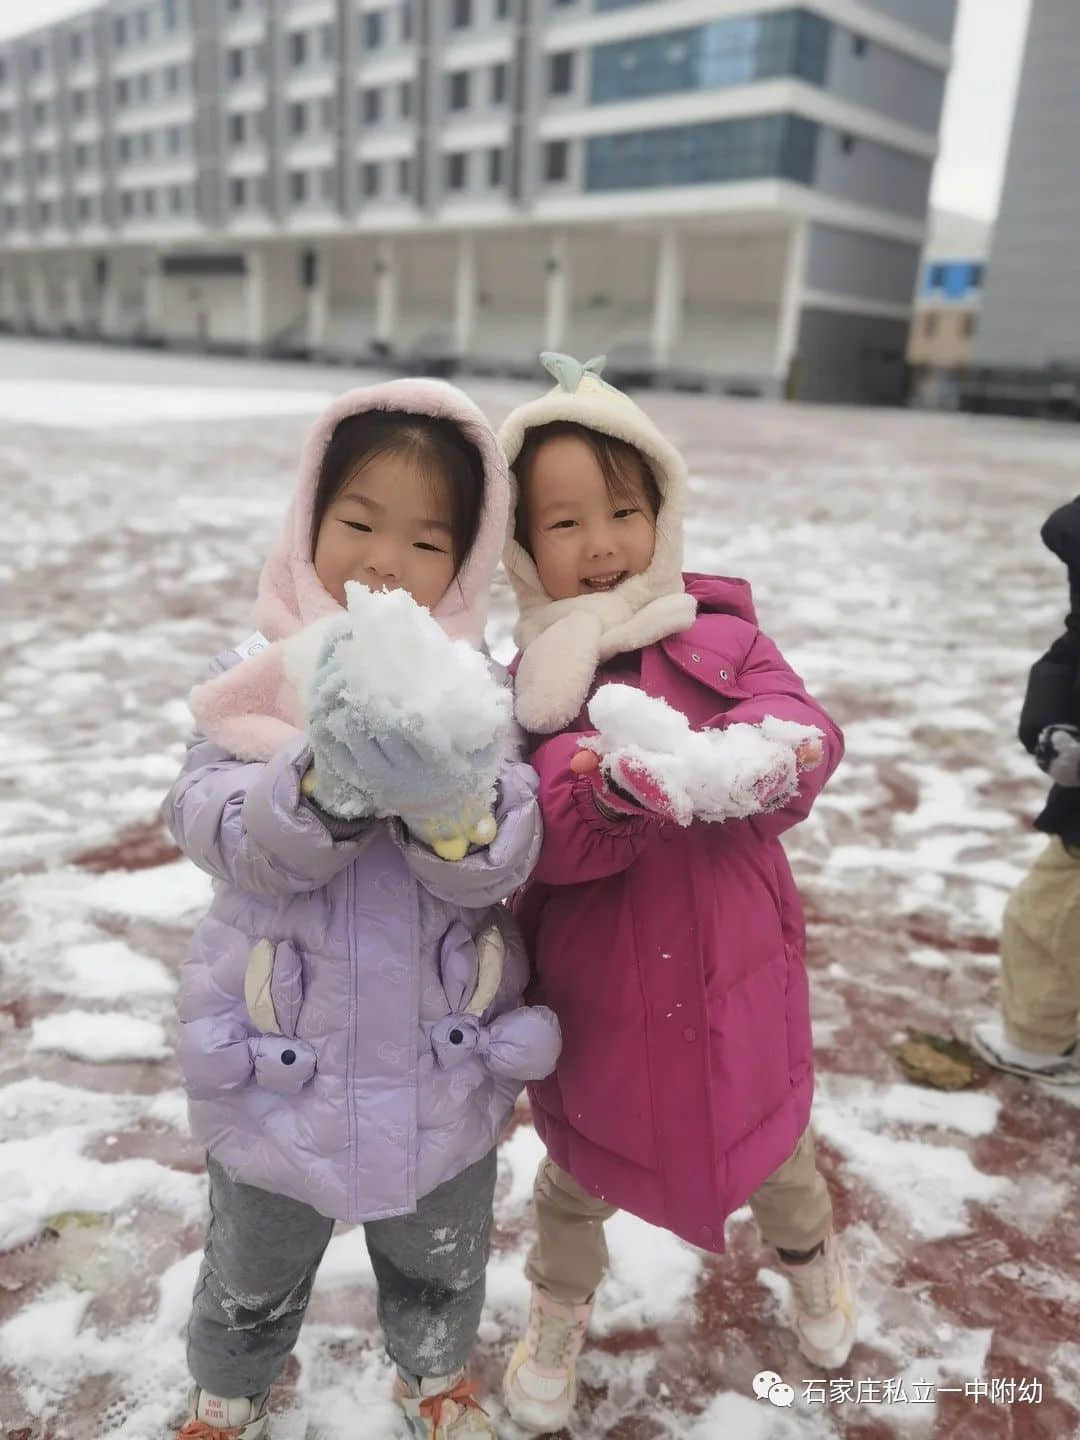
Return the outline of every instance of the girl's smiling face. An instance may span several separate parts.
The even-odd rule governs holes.
[[[543,440],[532,456],[522,488],[527,544],[545,592],[554,600],[611,590],[630,577],[645,572],[652,560],[655,544],[656,514],[643,461],[635,454],[622,477],[621,493],[614,493],[591,445],[575,434],[557,434]]]
[[[406,590],[417,603],[432,610],[443,597],[455,576],[449,481],[426,478],[412,454],[385,452],[373,455],[350,475],[327,507],[319,529],[313,556],[314,570],[327,593],[344,606],[346,581],[357,581],[372,590]]]

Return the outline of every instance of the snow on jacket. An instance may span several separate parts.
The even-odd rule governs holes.
[[[535,1124],[552,1158],[589,1191],[707,1249],[723,1250],[724,1220],[790,1155],[808,1123],[814,1082],[802,909],[779,836],[803,818],[843,753],[842,735],[758,627],[746,582],[687,574],[686,589],[698,601],[698,616],[689,629],[610,662],[598,672],[592,688],[616,678],[664,699],[687,715],[695,728],[759,722],[766,714],[822,728],[826,761],[800,777],[799,792],[783,809],[747,819],[680,828],[646,813],[628,820],[606,819],[594,805],[596,774],[577,776],[568,768],[580,735],[592,730],[585,710],[561,735],[532,737],[531,761],[539,773],[545,840],[534,878],[511,904],[524,929],[536,975],[528,999],[555,1009],[564,1045],[554,1074],[529,1088]]]
[[[310,518],[321,459],[335,425],[350,414],[385,409],[451,417],[476,445],[484,463],[485,494],[479,534],[447,601],[432,612],[448,632],[480,643],[488,591],[504,537],[510,496],[505,464],[484,417],[460,391],[442,382],[409,379],[346,392],[316,424],[304,452],[297,491],[261,580],[257,616],[264,635],[217,662],[214,678],[195,692],[192,702],[208,731],[192,740],[182,773],[165,801],[165,818],[183,851],[217,882],[210,911],[197,927],[182,979],[180,1058],[193,1134],[235,1178],[305,1202],[332,1218],[360,1222],[414,1211],[418,1199],[484,1156],[496,1142],[524,1080],[549,1073],[558,1050],[558,1026],[550,1012],[520,1006],[529,970],[520,934],[501,901],[528,878],[542,843],[535,774],[511,745],[499,774],[496,838],[458,863],[443,862],[395,820],[341,822],[327,818],[300,793],[312,753],[277,658],[283,640],[334,609],[310,562]]]

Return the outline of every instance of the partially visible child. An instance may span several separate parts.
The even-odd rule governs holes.
[[[180,1056],[194,1137],[209,1151],[210,1220],[188,1333],[192,1410],[181,1440],[257,1440],[266,1432],[268,1392],[294,1345],[335,1220],[364,1222],[388,1354],[397,1367],[395,1394],[413,1436],[431,1440],[478,1440],[495,1434],[465,1375],[484,1296],[496,1168],[495,1145],[524,1080],[549,1072],[559,1045],[553,1016],[520,1007],[528,965],[514,922],[499,902],[528,878],[542,840],[534,774],[511,739],[500,770],[495,750],[483,762],[499,775],[494,835],[453,864],[428,845],[467,798],[472,752],[447,756],[404,722],[401,734],[368,731],[342,671],[341,640],[323,649],[315,694],[301,697],[288,680],[287,655],[313,625],[342,621],[350,581],[372,592],[400,591],[430,611],[448,635],[481,647],[489,586],[505,537],[510,495],[505,463],[485,418],[460,391],[440,382],[401,380],[343,394],[316,425],[305,450],[296,494],[260,579],[256,617],[262,633],[216,662],[215,675],[191,695],[199,730],[166,803],[166,818],[182,850],[217,882],[210,911],[197,927],[182,983]],[[395,608],[431,628],[431,620],[402,597]]]
[[[537,974],[529,996],[555,1009],[565,1041],[556,1071],[529,1090],[536,1127],[548,1150],[535,1182],[537,1237],[526,1268],[533,1287],[528,1329],[509,1362],[503,1394],[516,1421],[534,1430],[557,1430],[568,1420],[576,1395],[576,1361],[607,1261],[603,1221],[624,1208],[710,1251],[723,1251],[725,1219],[747,1201],[791,1286],[795,1332],[804,1355],[818,1366],[842,1365],[856,1332],[853,1298],[809,1128],[813,1067],[802,910],[779,836],[802,820],[843,754],[840,732],[759,628],[746,582],[681,571],[686,472],[681,457],[634,402],[599,378],[598,363],[546,355],[556,388],[511,413],[499,434],[517,482],[516,533],[504,560],[519,604],[516,714],[530,735],[529,756],[539,775],[546,838],[534,876],[514,902]],[[658,726],[655,738],[612,750],[589,707]],[[726,797],[718,780],[738,740],[764,757]],[[712,523],[737,528],[737,515],[718,500],[709,512]],[[683,756],[666,752],[687,720],[695,733]],[[685,759],[692,749],[716,774],[687,774]]]
[[[973,1046],[986,1062],[1001,1070],[1062,1085],[1080,1085],[1080,822],[1080,497],[1056,509],[1042,527],[1043,543],[1068,566],[1070,602],[1065,631],[1031,669],[1019,725],[1019,739],[1054,783],[1045,807],[1033,823],[1052,838],[1033,868],[1010,897],[1004,916],[1000,956],[1002,977],[1001,1016],[973,1026]]]

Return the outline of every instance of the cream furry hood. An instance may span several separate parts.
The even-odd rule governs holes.
[[[555,733],[571,723],[582,710],[598,666],[618,653],[639,649],[690,627],[696,615],[696,603],[685,591],[682,574],[683,527],[687,474],[684,460],[643,411],[628,396],[601,379],[603,357],[581,364],[568,356],[545,352],[540,359],[558,383],[547,394],[512,411],[500,429],[499,440],[512,471],[528,431],[556,421],[571,421],[631,444],[647,458],[662,495],[652,562],[643,573],[629,578],[612,591],[553,601],[543,589],[533,559],[511,535],[502,558],[520,609],[513,636],[521,653],[516,674],[516,715],[522,726],[535,733]],[[517,491],[511,475],[512,499],[516,509]]]

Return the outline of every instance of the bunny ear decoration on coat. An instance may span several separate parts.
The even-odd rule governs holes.
[[[608,592],[553,601],[544,589],[532,556],[511,535],[502,558],[520,610],[513,637],[521,653],[516,676],[516,715],[522,726],[535,733],[554,733],[572,722],[582,710],[598,666],[618,653],[642,648],[690,627],[696,615],[696,602],[686,593],[682,573],[683,524],[687,476],[685,462],[650,419],[629,397],[602,379],[603,356],[582,363],[566,355],[544,351],[540,361],[558,383],[547,394],[514,409],[500,428],[499,439],[512,471],[529,432],[555,422],[571,422],[630,444],[641,454],[655,478],[662,500],[656,523],[654,551],[649,567]],[[517,504],[517,483],[512,474],[512,493]]]

